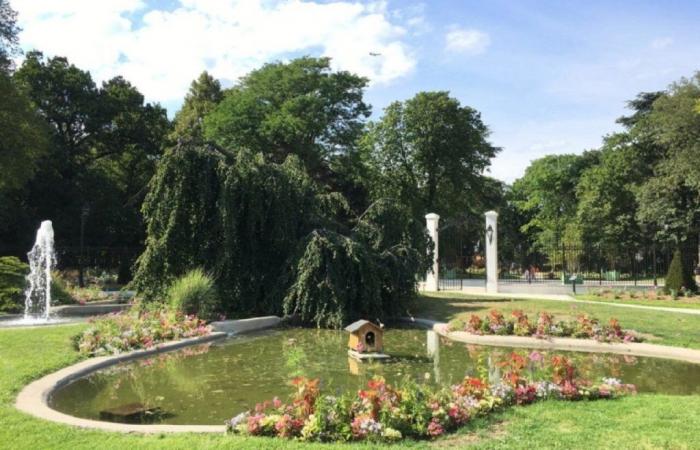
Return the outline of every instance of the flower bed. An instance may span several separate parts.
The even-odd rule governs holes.
[[[611,318],[607,324],[602,324],[596,319],[585,314],[579,315],[576,319],[565,321],[561,320],[556,321],[551,314],[544,312],[539,313],[537,321],[532,323],[523,311],[517,310],[513,311],[511,318],[506,318],[499,310],[492,310],[483,318],[472,314],[467,322],[456,321],[450,322],[449,331],[465,331],[472,334],[485,335],[506,335],[527,336],[539,338],[556,337],[569,337],[589,339],[594,339],[601,342],[642,342],[641,337],[634,331],[622,329],[617,319]]]
[[[192,315],[185,315],[180,312],[165,310],[139,310],[135,308],[130,311],[103,316],[90,321],[91,326],[75,337],[76,346],[80,353],[98,356],[98,355],[115,354],[143,348],[150,348],[161,342],[208,335],[211,331],[211,327],[207,326],[205,322]]]
[[[397,387],[388,384],[379,376],[369,381],[366,389],[338,397],[320,394],[319,379],[295,378],[292,383],[297,388],[289,403],[284,403],[277,398],[256,406],[254,410],[241,413],[226,423],[228,431],[236,434],[293,438],[308,441],[393,441],[408,437],[415,439],[430,439],[456,429],[478,416],[483,416],[505,407],[529,404],[542,399],[575,400],[608,399],[635,392],[635,386],[623,384],[620,380],[608,378],[597,384],[577,378],[575,368],[566,357],[553,357],[546,363],[542,358],[536,361],[548,375],[547,381],[531,381],[522,375],[527,364],[527,357],[513,353],[509,359],[501,364],[504,373],[500,382],[491,385],[483,378],[466,377],[462,382],[449,388],[435,390],[408,380]]]

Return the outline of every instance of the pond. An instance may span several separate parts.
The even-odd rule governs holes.
[[[348,336],[342,331],[299,329],[274,330],[232,337],[215,343],[193,347],[117,365],[79,379],[55,392],[49,402],[54,409],[81,418],[123,421],[125,418],[104,412],[124,411],[137,405],[156,413],[150,415],[150,422],[173,424],[221,424],[235,414],[253,407],[257,403],[278,396],[284,401],[292,391],[288,380],[299,375],[321,378],[323,393],[337,394],[362,388],[373,375],[382,375],[392,384],[408,376],[423,383],[449,385],[458,382],[466,375],[487,374],[498,377],[499,363],[514,351],[527,356],[529,350],[467,345],[428,335],[426,331],[411,329],[391,329],[385,333],[385,351],[393,357],[387,363],[358,362],[348,357],[346,347]],[[688,395],[700,393],[700,365],[669,360],[610,354],[550,351],[539,351],[548,358],[556,354],[572,358],[582,377],[595,381],[611,376],[636,385],[640,392]]]

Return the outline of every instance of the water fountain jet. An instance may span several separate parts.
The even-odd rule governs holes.
[[[47,220],[42,222],[37,232],[35,243],[28,256],[30,272],[27,276],[28,285],[25,294],[24,322],[45,322],[49,320],[50,316],[52,271],[56,263],[54,244],[54,232],[51,221]]]

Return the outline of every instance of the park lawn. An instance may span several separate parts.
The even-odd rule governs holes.
[[[700,447],[700,437],[696,431],[700,421],[700,396],[666,396],[640,395],[611,401],[587,402],[546,402],[526,407],[517,407],[485,419],[478,419],[457,433],[433,442],[402,442],[389,448],[463,447],[468,445],[477,448],[694,448]],[[14,409],[13,403],[18,391],[30,381],[81,359],[69,339],[86,325],[69,325],[29,329],[0,329],[0,441],[3,448],[22,449],[56,448],[77,449],[182,449],[265,448],[332,449],[379,448],[378,444],[310,444],[265,438],[248,438],[215,434],[174,434],[152,435],[125,434],[83,430],[33,418]]]
[[[675,300],[643,299],[634,299],[622,298],[618,299],[601,297],[597,295],[585,294],[581,294],[574,297],[579,300],[600,302],[615,303],[635,305],[664,307],[671,308],[700,309],[700,297],[696,296],[691,298],[680,297],[679,299]]]
[[[607,321],[611,318],[617,318],[624,329],[632,329],[643,334],[650,343],[692,348],[700,348],[700,315],[655,311],[606,305],[546,300],[525,300],[508,298],[506,293],[503,298],[486,298],[454,292],[440,292],[421,295],[409,311],[414,316],[449,322],[454,319],[465,321],[473,314],[483,315],[492,309],[497,309],[509,316],[512,310],[522,310],[535,321],[537,312],[546,311],[555,315],[555,319],[573,318],[580,314],[585,313],[602,321]]]

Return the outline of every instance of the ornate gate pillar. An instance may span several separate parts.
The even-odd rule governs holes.
[[[498,262],[497,239],[497,223],[498,213],[494,211],[489,211],[485,213],[486,226],[485,237],[486,271],[486,291],[490,293],[498,293]]]
[[[434,244],[434,251],[432,267],[426,274],[425,291],[438,291],[438,279],[439,275],[438,258],[438,229],[439,215],[434,213],[430,213],[425,216],[426,219],[427,231]]]

